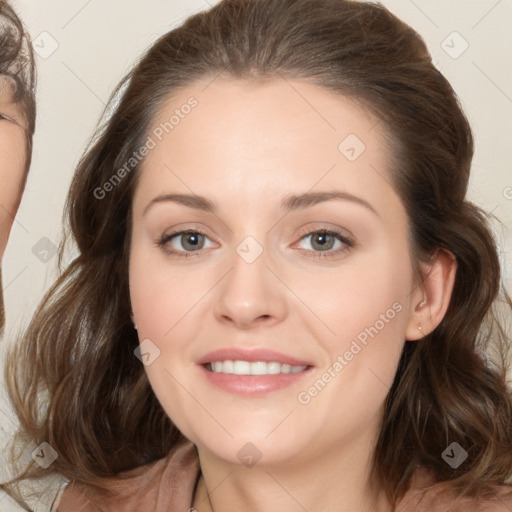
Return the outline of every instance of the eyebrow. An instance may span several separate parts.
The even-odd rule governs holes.
[[[310,192],[297,195],[289,195],[285,196],[281,204],[281,209],[286,212],[301,210],[312,207],[317,204],[333,200],[346,200],[362,206],[380,217],[372,205],[363,199],[347,192],[335,191],[327,191],[325,192]],[[164,194],[158,196],[151,200],[144,210],[143,215],[155,204],[166,202],[172,202],[196,209],[206,212],[216,214],[219,208],[216,203],[202,196],[193,194]]]

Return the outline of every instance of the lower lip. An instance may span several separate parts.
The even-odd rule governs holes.
[[[208,370],[201,364],[200,369],[211,384],[223,390],[234,394],[256,396],[279,390],[297,383],[312,372],[313,367],[308,367],[303,371],[298,373],[265,375],[256,376],[252,375],[240,375],[212,372]]]

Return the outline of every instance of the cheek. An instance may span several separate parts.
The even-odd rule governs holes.
[[[21,200],[21,188],[25,175],[25,166],[26,152],[24,144],[24,138],[13,131],[18,129],[17,127],[5,126],[6,121],[1,121],[5,124],[0,129],[0,205],[3,205],[0,209],[0,255],[3,254],[7,241],[7,236],[12,227],[14,217]]]
[[[312,306],[317,308],[324,323],[315,328],[318,336],[323,338],[324,348],[329,355],[325,370],[337,376],[332,380],[338,382],[330,390],[337,389],[352,410],[364,415],[364,409],[372,400],[376,406],[383,401],[393,381],[404,342],[407,323],[406,305],[411,283],[411,272],[406,248],[402,251],[388,250],[358,263],[330,280],[327,287],[316,286],[317,298]],[[336,400],[334,393],[329,399]],[[330,332],[325,328],[325,324],[329,326]],[[343,393],[349,388],[350,394]]]
[[[26,151],[25,140],[20,131],[19,127],[7,125],[8,121],[1,121],[0,130],[0,182],[2,185],[0,188],[0,202],[6,209],[11,210],[18,205],[21,196],[20,191],[25,175]]]
[[[332,341],[331,345],[341,348],[357,337],[364,342],[366,331],[373,326],[384,333],[398,332],[405,328],[404,315],[398,314],[404,309],[411,284],[411,271],[406,247],[402,250],[395,250],[389,245],[378,251],[372,252],[356,259],[327,274],[325,279],[317,275],[309,276],[305,273],[301,283],[297,282],[295,288],[297,295],[307,298],[307,303],[315,314],[316,320],[312,324],[319,333],[323,332],[323,338]]]
[[[204,287],[198,274],[189,270],[185,270],[185,266],[173,265],[166,262],[165,254],[159,255],[160,249],[152,248],[145,250],[134,247],[131,253],[129,271],[130,291],[131,301],[139,332],[139,336],[154,337],[162,340],[184,315],[192,309],[194,305],[204,293]]]
[[[154,248],[146,251],[132,246],[129,269],[130,295],[139,341],[143,344],[150,340],[151,363],[144,367],[151,385],[157,398],[166,412],[178,428],[187,430],[186,416],[189,398],[177,382],[187,382],[184,373],[190,363],[187,340],[192,339],[196,333],[193,328],[196,323],[188,321],[187,314],[198,300],[197,285],[193,283],[194,273],[177,271],[169,266],[156,263]]]

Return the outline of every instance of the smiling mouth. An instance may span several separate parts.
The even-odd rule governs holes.
[[[240,360],[226,360],[224,361],[216,361],[203,365],[207,370],[213,373],[218,373],[253,376],[260,376],[284,374],[292,374],[299,373],[310,367],[306,366],[293,366],[288,364],[284,364],[274,361],[266,362],[262,361],[252,362]]]

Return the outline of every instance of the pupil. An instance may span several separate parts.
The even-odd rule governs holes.
[[[319,244],[321,248],[325,248],[326,245],[328,245],[329,238],[332,236],[326,233],[320,233],[318,234],[317,235],[317,240],[319,240]]]
[[[193,248],[196,248],[199,244],[199,237],[200,235],[196,233],[188,233],[185,239],[185,245],[189,245]]]

